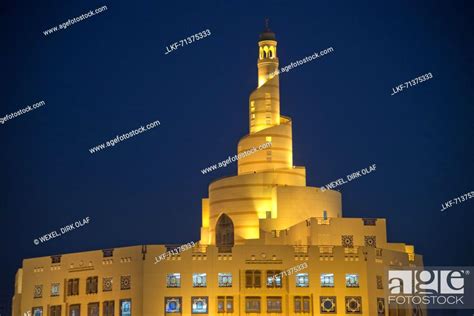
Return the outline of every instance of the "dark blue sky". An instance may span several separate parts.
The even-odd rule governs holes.
[[[474,198],[441,213],[441,204],[474,189],[473,145],[474,53],[472,37],[473,9],[471,1],[306,1],[216,1],[196,2],[64,1],[19,1],[0,3],[0,30],[2,37],[0,117],[44,99],[47,105],[0,125],[1,156],[0,245],[3,255],[0,277],[0,297],[11,297],[15,273],[23,258],[130,245],[157,243],[182,243],[199,240],[201,198],[207,196],[207,186],[212,179],[236,173],[236,163],[203,176],[199,170],[235,154],[238,139],[247,133],[248,95],[257,85],[257,41],[267,15],[277,36],[281,67],[328,47],[334,47],[333,53],[291,70],[280,77],[282,114],[293,118],[294,164],[307,166],[308,185],[320,186],[375,163],[378,171],[342,186],[345,217],[379,217],[388,219],[388,241],[413,243],[428,265],[474,265],[474,243],[470,231],[474,217]],[[91,156],[87,149],[157,119],[161,126]],[[87,216],[92,219],[89,225],[35,247],[33,239]],[[106,4],[109,10],[46,37],[42,31]],[[165,56],[166,46],[208,28],[213,34]],[[430,71],[434,78],[391,96],[393,87]]]

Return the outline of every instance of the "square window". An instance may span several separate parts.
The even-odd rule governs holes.
[[[179,288],[180,286],[180,273],[172,273],[167,275],[167,287],[170,288]]]
[[[127,290],[131,289],[131,276],[121,276],[121,290]]]
[[[265,99],[267,99],[271,98],[271,94],[269,93],[265,93]]]
[[[346,287],[359,287],[359,275],[357,274],[346,274]]]
[[[59,296],[60,294],[60,283],[52,283],[51,286],[51,296]]]
[[[272,100],[269,99],[265,100],[265,105],[268,106],[266,105],[271,105],[271,101]]]
[[[129,299],[122,299],[124,300],[120,300],[120,316],[131,316],[131,300]]]
[[[103,292],[112,291],[113,278],[111,277],[104,277],[103,280]]]
[[[221,287],[232,287],[232,274],[230,273],[218,273],[218,286]]]
[[[34,288],[34,298],[42,298],[43,285],[35,285]]]
[[[182,304],[181,303],[181,297],[165,297],[165,313],[173,314],[174,313],[181,313]]]
[[[295,275],[296,283],[296,287],[309,287],[309,277],[308,273],[299,273]]]
[[[32,310],[32,315],[35,316],[42,316],[43,312],[43,308],[41,307],[33,307]]]
[[[193,287],[205,287],[207,286],[206,279],[206,273],[193,273]]]
[[[270,119],[266,119],[266,124],[269,125],[271,124],[271,120]]]
[[[272,137],[270,136],[266,136],[265,140],[267,141],[265,142],[272,142]]]
[[[334,287],[334,274],[332,273],[322,273],[321,276],[321,287]]]
[[[208,298],[207,296],[205,297],[192,297],[191,300],[192,310],[192,314],[207,314],[208,312]]]
[[[253,113],[252,115],[251,113],[251,118],[254,119],[255,119],[256,115]]]
[[[261,309],[261,298],[259,297],[246,297],[245,300],[245,312],[248,313],[252,313],[252,312],[256,313],[260,313]]]
[[[272,154],[272,152],[271,151],[267,151],[267,156],[271,156]]]
[[[281,297],[267,297],[267,313],[281,313],[282,311],[282,301]]]
[[[277,270],[271,270],[267,271],[267,288],[281,288],[282,286],[282,278],[281,271]]]

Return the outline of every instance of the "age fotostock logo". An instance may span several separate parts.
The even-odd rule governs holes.
[[[422,270],[388,270],[388,300],[389,304],[405,305],[408,309],[408,305],[424,305],[428,308],[448,308],[452,309],[463,308],[472,308],[474,305],[474,294],[471,275],[471,267],[466,267],[448,268],[445,267],[441,268],[425,268]]]

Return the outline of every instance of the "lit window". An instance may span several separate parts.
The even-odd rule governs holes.
[[[179,288],[180,286],[180,273],[170,273],[172,274],[167,274],[167,287],[170,288]]]
[[[270,136],[266,136],[265,140],[266,138],[266,142],[272,142],[272,137]]]
[[[33,316],[42,316],[43,312],[43,308],[41,307],[33,307],[32,312]]]
[[[193,273],[193,287],[206,287],[206,273]]]
[[[217,307],[218,313],[233,313],[233,297],[231,296],[223,297],[225,296],[219,296],[217,300]]]
[[[131,316],[131,301],[130,299],[126,299],[124,300],[120,300],[120,316]]]
[[[252,313],[252,312],[256,313],[260,313],[261,309],[261,298],[259,297],[246,297],[245,300],[245,312],[248,313]]]
[[[232,274],[230,273],[218,273],[218,286],[221,287],[232,287]]]
[[[295,279],[296,277],[296,287],[309,287],[309,278],[308,273],[297,273]]]
[[[277,270],[270,270],[268,271],[267,272],[267,288],[273,288],[273,287],[277,288],[281,288],[282,286],[282,278],[281,271]]]
[[[267,99],[266,101],[265,99],[265,105],[271,105],[271,100]]]
[[[251,117],[253,119],[255,119],[256,115],[254,114],[252,114]]]
[[[271,94],[269,93],[265,93],[265,99],[267,99],[271,98]]]
[[[357,274],[346,274],[346,287],[359,287],[359,275]]]
[[[267,156],[271,156],[272,154],[272,152],[271,151],[267,151]]]
[[[191,299],[192,309],[192,313],[195,314],[207,314],[208,312],[208,297],[192,297]]]
[[[271,114],[269,113],[266,114],[266,119],[270,119],[271,118]]]
[[[181,313],[181,297],[165,297],[165,312],[168,313]]]
[[[282,301],[281,297],[267,297],[267,313],[281,313],[282,311]]]
[[[59,294],[60,288],[60,283],[52,283],[51,286],[51,296],[59,296],[60,292]]]
[[[271,120],[270,119],[266,119],[266,124],[269,125],[271,124]]]
[[[334,287],[334,274],[332,273],[322,273],[321,276],[321,287]]]

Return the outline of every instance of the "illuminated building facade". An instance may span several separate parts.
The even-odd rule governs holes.
[[[422,258],[414,253],[414,247],[406,244],[386,242],[386,219],[362,218],[343,218],[342,213],[341,193],[307,186],[305,168],[293,166],[292,119],[280,114],[279,76],[275,74],[279,64],[275,34],[266,27],[258,43],[258,86],[251,94],[249,100],[249,134],[240,139],[237,151],[240,153],[270,141],[272,146],[238,160],[238,175],[215,180],[209,186],[209,197],[202,200],[201,241],[193,249],[174,254],[155,264],[155,257],[175,247],[170,245],[146,245],[51,256],[24,260],[16,275],[12,315],[55,316],[139,316],[208,314],[213,315],[386,315],[426,315],[425,311],[415,306],[391,307],[386,303],[387,267],[422,266]],[[282,275],[281,271],[304,264],[305,268],[292,274]]]

